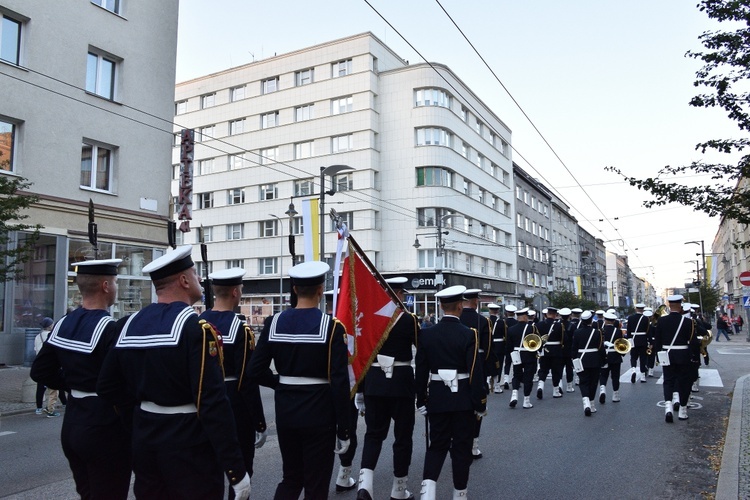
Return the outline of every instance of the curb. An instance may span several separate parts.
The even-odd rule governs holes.
[[[738,378],[734,390],[722,457],[721,468],[718,477],[715,500],[726,500],[739,498],[739,470],[743,408],[743,397],[745,382],[750,378],[750,374]]]
[[[33,408],[27,408],[0,412],[0,417],[12,416],[21,414],[30,413],[34,413],[35,409],[35,408],[31,407]]]

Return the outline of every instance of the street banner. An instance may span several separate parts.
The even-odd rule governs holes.
[[[304,252],[304,260],[307,262],[315,260],[322,260],[319,256],[319,227],[318,198],[306,200],[302,203],[302,213]]]

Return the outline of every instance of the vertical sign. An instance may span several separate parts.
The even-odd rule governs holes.
[[[192,219],[192,201],[193,179],[194,139],[194,131],[191,129],[181,129],[181,136],[180,167],[178,205],[179,205],[178,220],[182,221],[179,227],[180,231],[185,233],[190,231],[190,222]]]

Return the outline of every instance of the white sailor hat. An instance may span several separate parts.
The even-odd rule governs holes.
[[[644,309],[643,316],[645,317],[649,317],[653,316],[653,310],[647,309],[645,311]]]
[[[517,307],[511,304],[507,304],[509,305],[505,305],[504,310],[507,312],[511,312],[515,313],[517,311]]]
[[[524,315],[528,315],[529,313],[529,309],[527,308],[523,308],[515,311],[515,313],[517,316]]]
[[[576,307],[571,309],[571,313],[580,314],[584,311],[580,308]]]
[[[692,305],[689,303],[684,303],[683,302],[682,307],[683,312],[690,312],[692,308]]]
[[[122,263],[122,259],[107,259],[103,260],[91,260],[79,262],[71,264],[75,269],[76,274],[104,275],[109,275],[113,276],[117,275],[118,266]]]
[[[636,303],[634,307],[637,309],[643,309],[647,306],[643,303]]]
[[[676,295],[671,295],[667,297],[667,301],[670,302],[680,302],[683,300],[683,296],[680,294],[674,294]]]
[[[562,308],[558,311],[561,316],[570,316],[572,313],[571,309],[565,307],[563,308]]]
[[[601,309],[599,309],[595,311],[596,315],[600,316],[605,314],[605,311]]]
[[[497,310],[501,308],[501,306],[495,303],[489,303],[488,305],[487,303],[487,308],[493,310]]]
[[[652,307],[648,307],[648,306],[643,309],[646,311],[653,311],[653,308]]]
[[[467,289],[464,293],[463,295],[465,299],[472,299],[477,298],[479,294],[482,290],[474,288],[472,289]]]
[[[543,312],[544,314],[553,313],[557,313],[559,309],[553,306],[548,306]]]
[[[392,277],[394,278],[389,278],[385,280],[390,286],[394,291],[405,290],[404,286],[409,280],[405,277]]]
[[[548,308],[543,308],[542,310],[542,314],[545,315],[548,313]]]
[[[591,319],[593,315],[591,311],[590,310],[586,310],[581,313],[581,318],[582,320],[586,320]]]
[[[219,286],[233,286],[242,285],[242,279],[245,274],[245,270],[241,268],[235,267],[214,272],[208,275],[214,285]]]
[[[327,263],[320,261],[307,261],[294,266],[289,270],[289,274],[293,286],[312,286],[324,283],[326,274],[330,271],[330,267]]]
[[[149,274],[152,280],[159,280],[178,273],[194,266],[194,263],[191,257],[192,245],[183,245],[168,253],[160,257],[143,267],[143,273]]]
[[[464,299],[464,292],[466,291],[466,287],[462,285],[456,285],[444,289],[436,293],[435,297],[439,299],[441,303],[451,303],[465,300]]]
[[[528,315],[531,316],[536,316],[536,314],[537,314],[535,310],[531,309],[528,310]]]
[[[605,312],[603,316],[605,320],[615,320],[617,319],[617,315],[614,313],[609,312]]]
[[[617,314],[615,309],[614,308],[610,308],[605,311],[608,313],[612,313],[616,315]]]

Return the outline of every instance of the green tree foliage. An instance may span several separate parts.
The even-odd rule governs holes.
[[[736,163],[706,163],[700,160],[684,166],[664,166],[655,177],[640,179],[626,175],[619,169],[612,167],[605,168],[622,176],[632,185],[653,195],[653,199],[644,202],[644,206],[651,207],[675,202],[706,213],[711,216],[722,216],[742,224],[750,224],[750,191],[738,181],[750,175],[750,154],[743,153],[750,145],[750,138],[743,137],[735,139],[711,139],[696,145],[696,150],[705,153],[710,150],[720,153],[742,155]],[[738,29],[722,31],[705,31],[699,38],[705,50],[696,52],[690,51],[685,56],[701,61],[704,65],[696,74],[694,86],[705,89],[705,93],[694,96],[688,104],[700,108],[720,108],[726,112],[728,118],[736,123],[741,132],[750,132],[750,93],[747,89],[750,82],[750,0],[701,0],[697,7],[711,19],[721,22],[727,22]],[[678,183],[677,179],[687,174],[711,174],[711,184],[694,187]],[[744,242],[744,246],[750,246],[750,242]]]
[[[20,276],[21,265],[30,259],[31,252],[39,236],[41,225],[31,225],[23,222],[29,215],[22,213],[39,199],[34,196],[21,193],[32,184],[24,178],[0,175],[0,282],[10,281]],[[28,232],[30,236],[19,241],[15,240],[15,234],[18,230]]]

